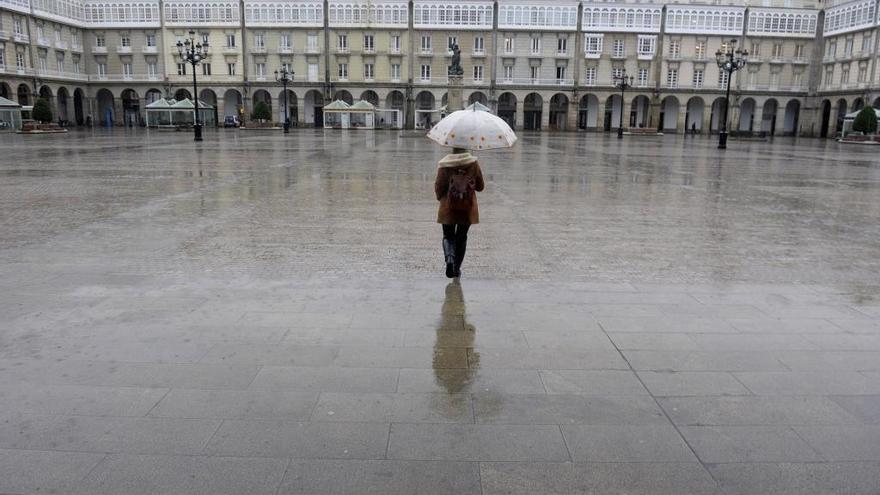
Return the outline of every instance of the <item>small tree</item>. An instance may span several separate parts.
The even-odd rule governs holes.
[[[268,106],[265,102],[257,102],[254,107],[251,117],[254,120],[269,120],[271,117],[271,113]]]
[[[52,122],[53,118],[51,108],[48,101],[44,98],[39,98],[35,103],[32,110],[32,118],[37,121],[43,123],[47,123]]]
[[[875,134],[877,131],[877,116],[873,107],[867,106],[860,111],[855,118],[853,124],[853,130],[861,132],[864,134]]]

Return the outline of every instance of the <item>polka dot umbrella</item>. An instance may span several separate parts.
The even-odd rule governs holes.
[[[478,103],[474,103],[463,110],[453,112],[438,122],[428,133],[427,137],[442,146],[472,150],[483,150],[512,147],[517,140],[515,133],[504,120],[491,113],[488,108]]]

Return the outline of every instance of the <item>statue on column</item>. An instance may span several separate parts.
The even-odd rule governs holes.
[[[461,60],[461,51],[458,44],[453,44],[452,49],[453,54],[451,64],[448,70],[448,76],[460,76],[464,74],[463,70],[460,64]]]

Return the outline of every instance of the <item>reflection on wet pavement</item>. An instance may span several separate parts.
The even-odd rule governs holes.
[[[288,135],[214,130],[195,148],[188,134],[121,130],[77,132],[36,141],[0,134],[0,423],[0,493],[141,493],[538,494],[875,494],[880,482],[880,200],[880,175],[874,150],[815,140],[733,141],[721,156],[711,139],[676,136],[617,139],[599,134],[524,134],[518,148],[480,155],[488,186],[481,197],[481,223],[471,230],[466,279],[449,283],[443,275],[432,183],[440,150],[415,133],[300,131]]]

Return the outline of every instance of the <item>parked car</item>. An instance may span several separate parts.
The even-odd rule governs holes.
[[[226,128],[230,128],[231,127],[236,128],[240,126],[240,123],[238,117],[234,116],[225,116],[224,122],[223,126]]]

